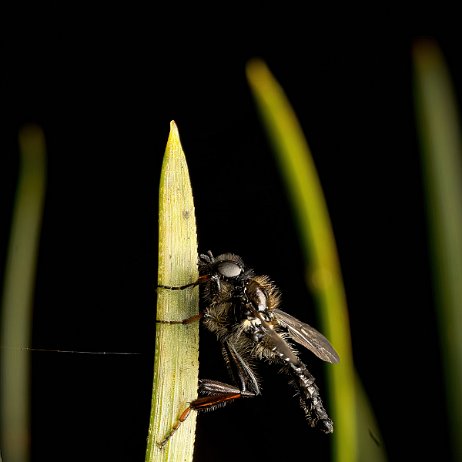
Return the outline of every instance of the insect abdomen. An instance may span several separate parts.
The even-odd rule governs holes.
[[[299,362],[298,366],[292,365],[291,370],[291,374],[293,377],[292,383],[298,392],[300,405],[305,414],[307,420],[311,427],[316,427],[325,433],[333,433],[333,423],[325,410],[314,378],[303,363]]]

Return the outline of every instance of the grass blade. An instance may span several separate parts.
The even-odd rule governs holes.
[[[195,323],[186,325],[176,324],[171,325],[156,323],[156,337],[153,392],[146,457],[146,462],[191,462],[193,457],[196,420],[196,413],[193,411],[162,450],[157,445],[168,433],[190,401],[197,396],[199,324]],[[187,165],[176,124],[172,120],[162,168],[159,192],[159,233],[158,284],[174,286],[180,286],[197,280],[198,276],[197,264],[198,260],[197,240],[194,203]],[[157,320],[182,320],[198,313],[199,307],[198,288],[181,290],[158,289],[157,312]]]
[[[29,424],[29,406],[30,358],[26,347],[30,346],[33,299],[38,248],[44,201],[46,176],[45,169],[45,140],[42,132],[38,127],[28,126],[20,131],[19,137],[20,153],[20,166],[5,273],[2,307],[1,339],[3,348],[0,353],[1,375],[0,379],[1,387],[0,401],[1,419],[1,447],[2,455],[8,462],[26,462],[29,458],[30,431]]]
[[[378,432],[364,393],[356,393],[356,379],[352,356],[347,305],[333,233],[320,183],[309,148],[295,115],[282,89],[273,77],[263,60],[254,59],[247,64],[247,76],[259,110],[278,159],[282,175],[285,180],[298,226],[307,264],[307,282],[317,301],[323,331],[338,351],[341,359],[339,364],[327,367],[330,392],[330,398],[326,406],[333,409],[332,414],[336,428],[333,435],[334,460],[347,462],[360,461],[365,453],[357,442],[364,443],[368,449],[368,460],[384,460],[383,449],[374,449],[375,444],[369,436],[368,429],[373,427],[376,435]],[[358,441],[358,409],[366,409],[370,411],[361,413],[370,417],[361,430],[362,439]],[[356,401],[361,400],[360,407]]]
[[[423,173],[427,199],[427,214],[429,227],[430,249],[432,255],[436,302],[446,379],[448,408],[455,460],[462,460],[462,441],[460,437],[460,428],[462,428],[462,359],[462,312],[461,307],[462,293],[462,142],[456,104],[456,97],[453,91],[450,77],[442,55],[437,45],[429,40],[416,42],[414,49],[415,89],[416,108],[422,152]]]

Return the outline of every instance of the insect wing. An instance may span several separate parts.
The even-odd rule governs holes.
[[[290,347],[284,338],[274,331],[274,330],[265,320],[260,318],[262,324],[265,329],[266,335],[270,339],[274,346],[276,351],[287,361],[289,361],[293,364],[297,364],[298,360],[297,356],[293,353]]]
[[[314,328],[307,324],[302,322],[294,317],[279,309],[274,309],[273,312],[280,325],[287,328],[289,334],[292,339],[312,352],[322,360],[332,363],[339,363],[339,356],[328,340],[318,331]]]

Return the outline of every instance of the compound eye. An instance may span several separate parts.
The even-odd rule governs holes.
[[[238,276],[242,273],[243,269],[239,265],[234,262],[230,261],[223,261],[218,264],[217,269],[221,276],[228,278],[233,278]]]

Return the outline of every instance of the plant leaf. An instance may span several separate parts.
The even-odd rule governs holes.
[[[185,325],[156,323],[156,338],[153,393],[146,458],[146,462],[192,462],[197,414],[193,412],[161,450],[157,445],[170,431],[190,401],[197,398],[199,326],[197,322]],[[198,277],[197,263],[198,259],[196,226],[194,204],[186,160],[181,144],[176,124],[172,120],[161,173],[159,196],[159,230],[158,285],[179,286],[196,281]],[[198,287],[181,290],[171,290],[158,288],[157,320],[178,321],[188,318],[198,313],[199,305]]]

